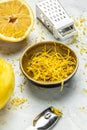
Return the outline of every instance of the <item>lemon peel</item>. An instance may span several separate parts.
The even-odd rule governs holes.
[[[0,109],[2,109],[8,102],[8,101],[10,98],[14,90],[15,83],[15,79],[14,72],[12,67],[8,62],[1,58],[0,59]]]

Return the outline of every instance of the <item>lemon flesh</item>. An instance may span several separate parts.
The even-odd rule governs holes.
[[[5,41],[16,42],[21,41],[26,38],[29,33],[30,33],[33,27],[33,13],[31,8],[27,2],[23,0],[0,0],[0,39],[4,40]]]
[[[5,61],[4,59],[0,58],[0,109],[2,109],[7,103],[13,92],[15,84],[15,79],[14,72],[10,64]]]

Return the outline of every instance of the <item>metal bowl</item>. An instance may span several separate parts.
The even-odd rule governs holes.
[[[33,44],[26,49],[23,54],[20,60],[20,66],[23,73],[29,80],[38,85],[46,87],[52,87],[61,85],[62,82],[66,83],[68,81],[73,77],[77,70],[78,66],[78,59],[74,51],[69,47],[63,43],[62,43],[58,41],[45,41],[46,42],[41,42]],[[67,50],[70,50],[70,55],[75,58],[76,63],[74,71],[66,78],[65,77],[64,81],[47,82],[38,81],[34,79],[33,78],[32,76],[27,73],[27,69],[26,65],[29,61],[29,60],[32,56],[38,52],[40,52],[43,48],[45,44],[46,46],[46,48],[49,49],[51,48],[52,50],[54,47],[54,42],[56,43],[56,49],[59,53],[63,54],[67,53]]]

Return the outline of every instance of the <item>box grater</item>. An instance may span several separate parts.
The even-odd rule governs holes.
[[[36,4],[36,17],[51,31],[56,39],[58,39],[58,38],[62,40],[70,37],[76,33],[75,27],[74,26],[74,22],[69,16],[58,0],[42,0],[42,1]]]

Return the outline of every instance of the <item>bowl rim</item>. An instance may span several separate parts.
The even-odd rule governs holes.
[[[76,58],[76,63],[77,61],[76,66],[72,74],[71,74],[66,78],[63,80],[64,84],[66,82],[74,76],[78,68],[79,62],[78,63],[78,58],[76,54],[73,49],[72,49],[67,45],[63,42],[53,40],[49,41],[51,40],[47,41],[43,41],[31,44],[30,46],[25,49],[20,59],[20,66],[21,70],[25,76],[26,78],[35,83],[39,85],[49,86],[52,85],[59,85],[57,84],[61,85],[62,83],[62,81],[51,82],[42,82],[35,80],[32,78],[24,71],[22,63],[23,57],[28,50],[35,46],[38,46],[40,44],[50,43],[54,43],[54,42],[58,44],[60,44],[66,47],[71,51],[73,52]]]

